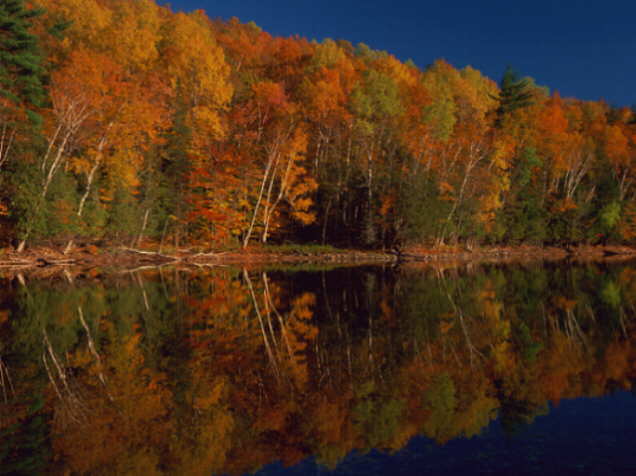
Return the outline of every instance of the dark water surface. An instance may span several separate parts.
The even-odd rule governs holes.
[[[628,264],[537,264],[392,268],[388,267],[247,270],[221,267],[203,270],[155,269],[113,272],[69,272],[46,277],[0,274],[0,474],[294,474],[636,474],[636,307],[636,266]]]

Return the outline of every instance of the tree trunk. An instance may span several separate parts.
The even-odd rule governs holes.
[[[142,227],[136,241],[136,247],[139,248],[143,237],[143,234],[146,228],[149,215],[151,209],[149,208],[145,211]]]
[[[333,197],[330,197],[328,201],[326,206],[322,229],[322,245],[325,245],[326,241],[327,227],[329,214],[333,199]]]
[[[293,157],[291,154],[288,159],[287,167],[283,176],[280,180],[279,192],[277,197],[273,204],[269,205],[267,209],[267,213],[264,219],[265,226],[261,242],[266,243],[268,236],[268,232],[272,215],[274,211],[282,199],[285,194],[288,184],[287,182],[293,161]],[[268,202],[269,202],[271,190],[276,177],[276,168],[270,180],[270,187],[268,191]]]
[[[243,241],[243,248],[245,249],[247,246],[251,237],[253,230],[264,192],[270,173],[271,168],[273,164],[273,157],[270,155],[263,178],[261,184],[258,197],[254,209],[250,225],[246,234]]]

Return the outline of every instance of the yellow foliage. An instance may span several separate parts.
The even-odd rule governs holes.
[[[317,337],[318,333],[318,328],[314,325],[310,323],[314,314],[312,308],[315,304],[316,298],[315,294],[307,292],[292,301],[292,307],[287,320],[287,341],[290,348],[291,354],[288,361],[288,366],[295,384],[299,389],[303,389],[306,385],[308,381],[308,366],[306,358],[307,347],[309,342]]]
[[[511,166],[511,160],[515,153],[516,146],[511,137],[505,136],[495,141],[494,148],[494,152],[491,157],[491,160],[494,166],[501,170],[508,170]]]
[[[105,50],[109,51],[120,64],[125,64],[135,69],[147,69],[156,62],[159,57],[157,46],[161,39],[161,30],[162,24],[160,8],[153,0],[137,0],[133,2],[112,1],[112,23],[100,34],[100,40]]]
[[[392,55],[387,55],[382,57],[376,62],[375,66],[378,70],[387,74],[397,81],[398,84],[402,86],[412,87],[416,85],[420,78],[420,75],[418,70],[408,66],[404,63],[400,61]]]
[[[492,351],[492,356],[494,360],[494,368],[498,375],[504,375],[510,372],[516,365],[515,355],[509,341],[503,341],[494,345]]]
[[[344,51],[340,48],[334,40],[330,39],[325,39],[322,43],[316,46],[315,52],[313,60],[316,64],[323,66],[331,67],[342,61],[346,58]]]
[[[229,81],[230,68],[226,62],[223,50],[216,43],[210,29],[199,22],[194,14],[190,15],[179,13],[172,16],[169,21],[165,33],[165,45],[162,58],[171,77],[173,86],[179,85],[188,91],[193,101],[193,105],[204,105],[212,108],[224,107],[232,97],[233,89]]]
[[[289,159],[289,167],[286,176],[283,177],[281,185],[287,202],[291,208],[291,217],[306,225],[310,224],[315,221],[315,213],[309,211],[314,202],[313,199],[307,196],[313,192],[318,188],[318,184],[316,180],[308,174],[307,169],[299,163],[305,155],[308,144],[308,139],[306,131],[302,128],[297,128],[288,145],[287,144],[285,153]]]
[[[65,33],[65,43],[70,49],[76,47],[78,43],[100,44],[101,38],[101,34],[112,23],[113,12],[102,3],[96,0],[49,0],[45,3],[45,7],[50,11],[60,13],[64,18],[72,21],[70,27]]]
[[[224,135],[225,131],[219,114],[218,109],[214,109],[208,106],[197,106],[192,109],[191,116],[191,123],[193,130],[197,133],[197,137],[207,141],[211,137],[215,139],[221,139]]]
[[[220,379],[210,387],[209,394],[203,395],[197,395],[194,400],[194,408],[201,410],[208,410],[213,406],[219,403],[225,389],[225,384],[224,380]]]

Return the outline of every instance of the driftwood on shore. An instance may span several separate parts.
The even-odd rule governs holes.
[[[531,260],[558,260],[577,261],[594,260],[615,261],[633,259],[636,255],[636,248],[617,246],[582,246],[569,249],[553,247],[521,247],[512,248],[498,247],[467,250],[463,248],[426,249],[418,247],[380,251],[348,250],[336,250],[328,252],[315,252],[301,248],[280,252],[264,249],[257,249],[246,252],[240,251],[198,252],[187,249],[180,249],[165,253],[129,247],[102,249],[91,247],[75,249],[72,255],[68,256],[55,249],[47,248],[35,248],[26,253],[18,253],[8,249],[0,250],[0,269],[10,273],[35,272],[45,272],[55,274],[57,270],[72,269],[115,268],[119,270],[134,270],[167,266],[177,266],[185,268],[195,268],[239,265],[258,266],[273,264],[316,264],[321,263],[334,265],[387,264],[398,266],[415,266],[446,262],[469,263],[526,261]]]
[[[73,259],[56,259],[37,257],[37,258],[28,260],[26,259],[17,259],[19,260],[12,259],[0,261],[0,267],[6,268],[23,267],[39,267],[72,265],[79,264],[77,260]]]
[[[122,247],[121,250],[128,253],[139,255],[141,256],[141,262],[153,261],[160,262],[163,264],[175,264],[179,263],[196,265],[209,264],[210,260],[218,261],[229,252],[206,252],[208,253],[198,252],[193,254],[185,253],[178,255],[169,255],[157,252],[149,251],[126,247]]]
[[[3,268],[9,268],[26,267],[30,267],[34,266],[34,262],[25,260],[2,260],[4,261],[0,261],[0,267]]]
[[[197,266],[219,262],[228,252],[204,252],[192,253],[187,250],[180,250],[174,254],[169,254],[128,247],[121,247],[100,253],[84,253],[80,251],[69,257],[50,249],[35,249],[29,253],[5,252],[0,256],[0,268],[7,269],[35,268],[77,266],[107,266],[128,267],[132,265],[157,265],[180,264]]]
[[[142,260],[167,261],[172,261],[179,262],[183,260],[178,256],[167,255],[162,253],[131,248],[127,247],[121,247],[120,250],[129,253],[140,255]]]

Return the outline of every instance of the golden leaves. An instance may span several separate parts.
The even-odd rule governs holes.
[[[202,147],[205,143],[209,142],[210,138],[219,139],[223,137],[225,133],[225,128],[223,124],[218,110],[207,106],[196,106],[192,109],[191,116],[191,123],[192,127],[197,133],[194,141],[195,147],[197,146]]]
[[[611,125],[606,128],[604,140],[604,146],[605,152],[611,163],[616,166],[628,166],[631,158],[635,155],[633,150],[630,150],[628,139],[620,125]]]
[[[314,314],[312,308],[315,304],[316,300],[316,295],[310,292],[306,292],[293,300],[291,305],[292,307],[286,322],[288,344],[290,348],[290,353],[288,361],[288,365],[295,383],[299,389],[303,389],[308,382],[309,378],[307,356],[308,344],[318,336],[318,328],[310,322],[313,318]]]
[[[208,410],[220,402],[226,388],[225,380],[219,378],[217,381],[209,385],[209,389],[206,394],[201,395],[201,394],[195,396],[193,404],[193,407],[198,410]]]
[[[166,27],[162,57],[174,88],[178,85],[188,91],[194,105],[205,105],[209,107],[224,107],[231,98],[233,90],[228,80],[230,71],[225,59],[223,51],[216,43],[209,28],[199,22],[195,14],[187,15],[183,13],[178,13],[170,17]]]

